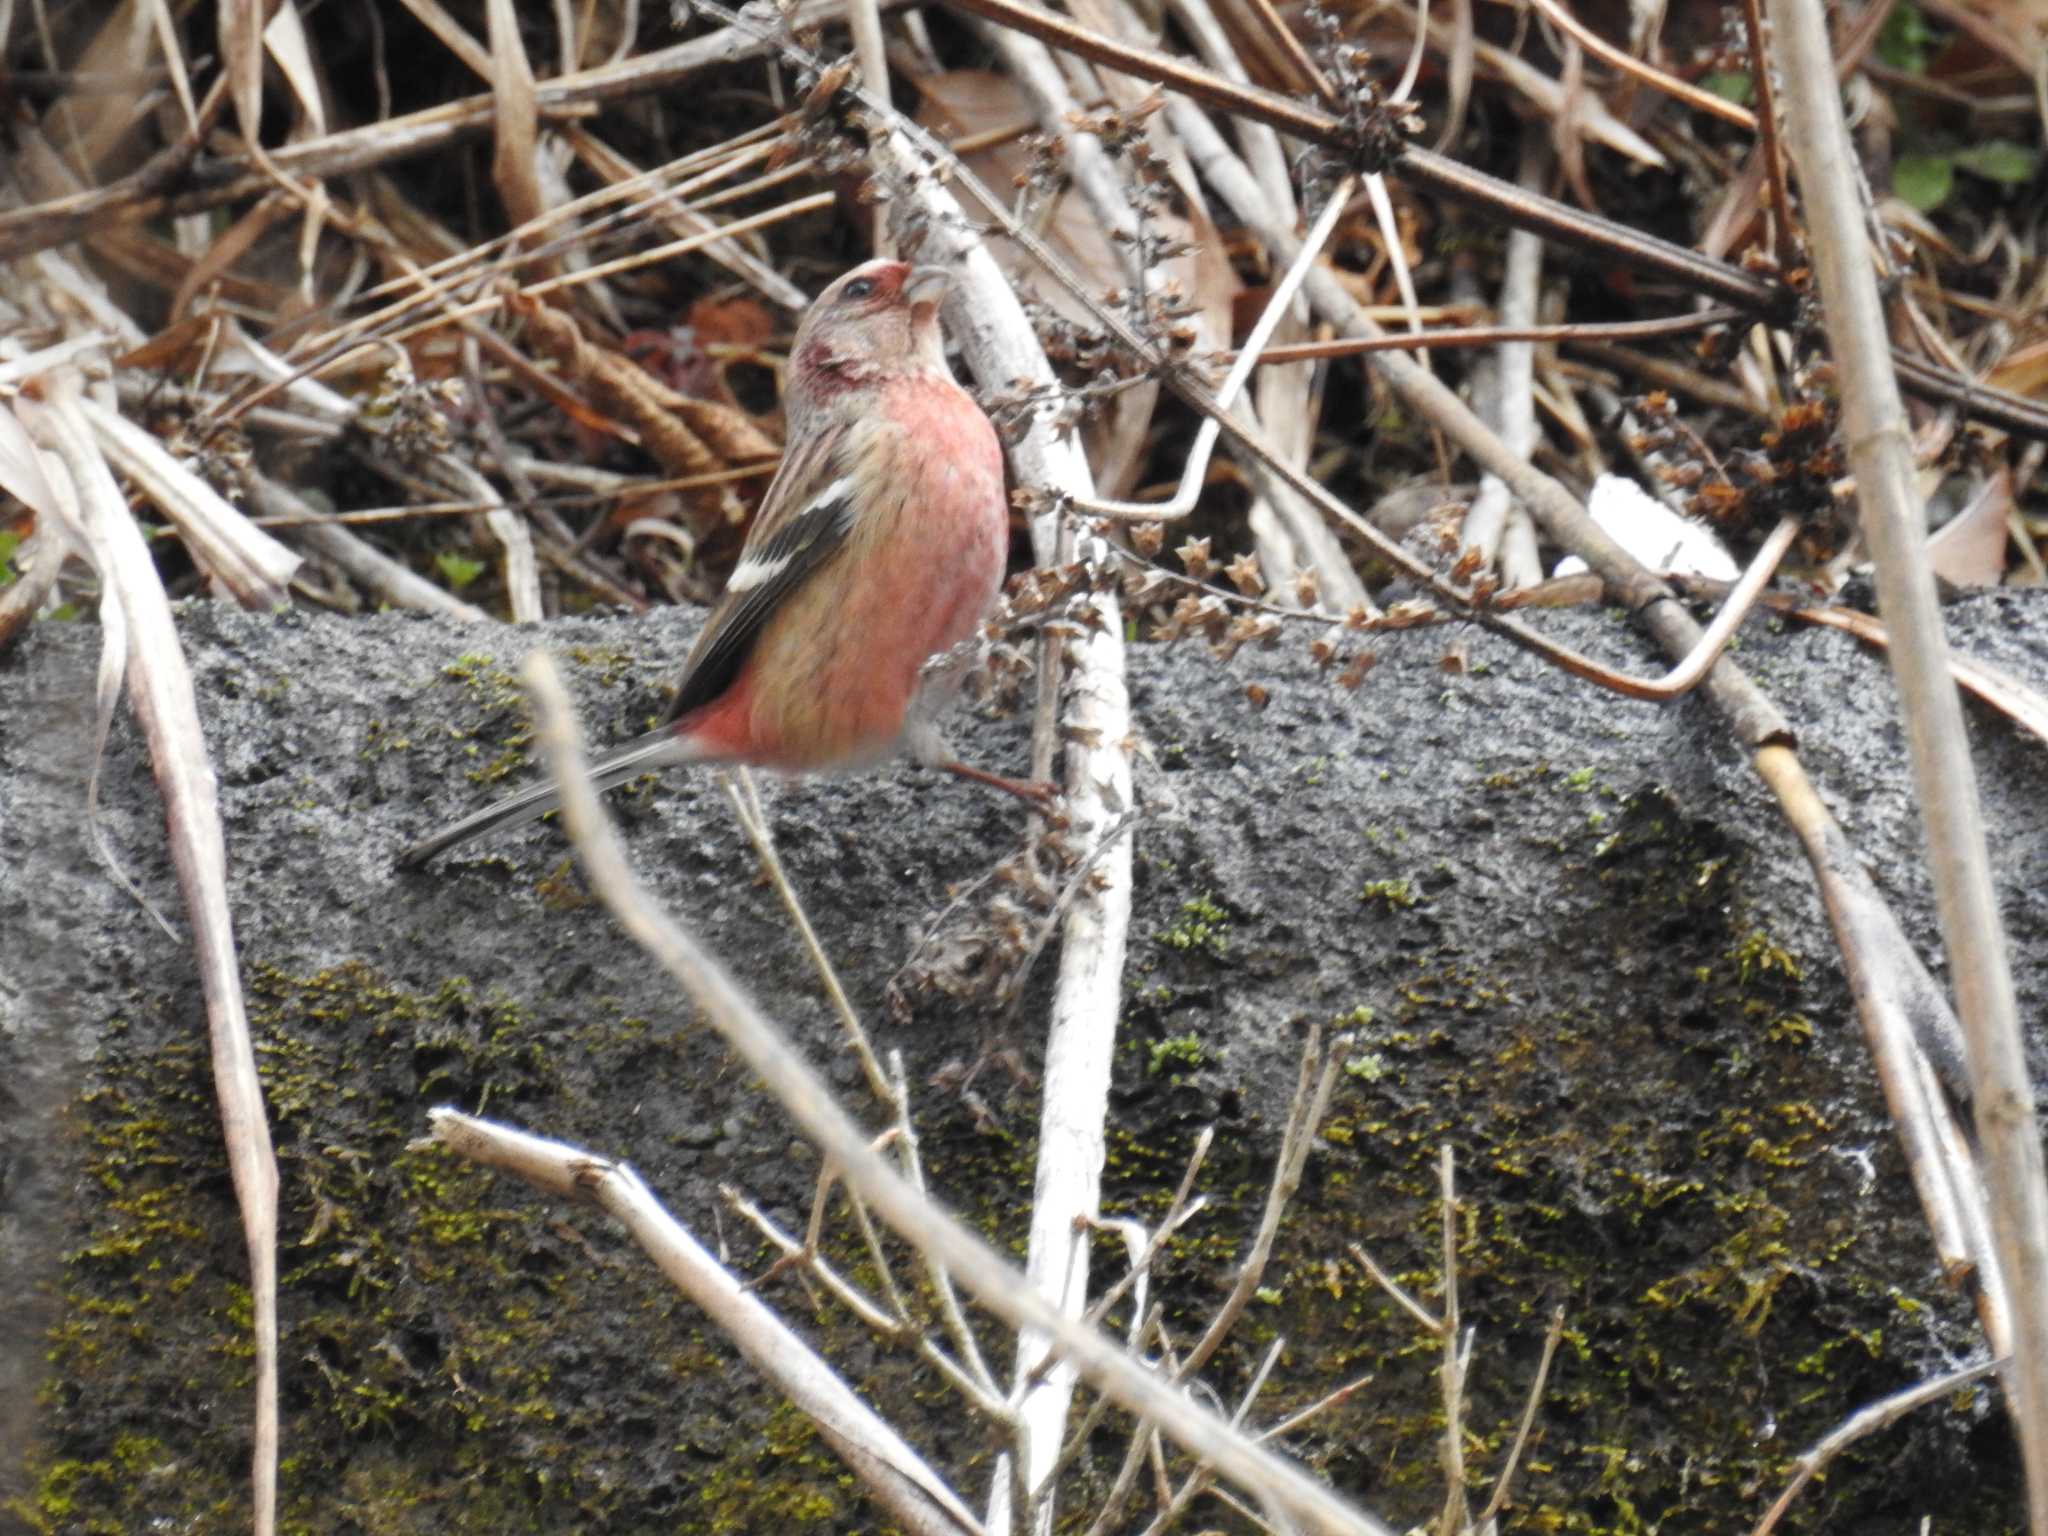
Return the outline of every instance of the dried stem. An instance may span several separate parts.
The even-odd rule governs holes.
[[[1865,216],[1851,172],[1853,153],[1836,91],[1824,11],[1818,0],[1773,0],[1771,13],[1785,75],[1791,148],[1809,214],[1807,231],[1841,388],[1842,432],[1858,487],[1863,531],[1876,559],[1880,602],[1894,639],[1889,651],[1897,681],[1939,912],[1969,1054],[1998,1254],[2013,1312],[2012,1368],[2005,1374],[2027,1471],[2032,1531],[2048,1536],[2048,1182],[1996,896],[1991,883],[1976,783],[1930,570],[1921,555],[1925,524],[1914,488],[1911,440],[1889,359],[1882,304],[1872,271]]]
[[[1793,1480],[1754,1528],[1750,1536],[1769,1536],[1798,1493],[1824,1470],[1825,1465],[1853,1443],[1883,1429],[1908,1414],[2010,1364],[2008,1358],[1983,1361],[1920,1384],[1860,1409],[1799,1457]]]
[[[433,1140],[472,1161],[509,1173],[556,1197],[588,1199],[622,1223],[666,1277],[688,1296],[771,1384],[807,1414],[831,1446],[895,1520],[920,1536],[979,1536],[981,1526],[944,1481],[826,1363],[664,1209],[632,1170],[583,1151],[442,1107],[428,1113]]]
[[[634,874],[592,788],[567,697],[552,662],[538,653],[525,664],[543,743],[562,794],[564,815],[592,890],[705,1012],[713,1027],[876,1212],[904,1238],[940,1259],[989,1309],[1018,1329],[1052,1338],[1085,1378],[1135,1414],[1152,1419],[1194,1454],[1257,1492],[1305,1529],[1337,1536],[1388,1536],[1386,1525],[1350,1507],[1297,1467],[1268,1454],[1127,1356],[1121,1345],[1078,1323],[977,1236],[923,1197],[877,1154],[800,1053],[764,1018],[721,964],[651,899]]]

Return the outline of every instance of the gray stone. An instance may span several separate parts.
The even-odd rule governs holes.
[[[1461,1159],[1464,1315],[1478,1327],[1469,1460],[1497,1468],[1553,1305],[1568,1327],[1518,1506],[1576,1530],[1630,1523],[1718,1531],[1754,1520],[1795,1454],[1853,1408],[1965,1358],[1978,1347],[1968,1307],[1941,1284],[1798,845],[1703,700],[1658,707],[1611,698],[1475,631],[1462,675],[1442,670],[1442,631],[1378,640],[1381,665],[1348,694],[1289,647],[1215,665],[1197,647],[1132,649],[1132,698],[1151,756],[1138,764],[1137,897],[1110,1138],[1110,1209],[1155,1218],[1203,1124],[1222,1132],[1202,1183],[1213,1204],[1163,1262],[1155,1290],[1185,1339],[1218,1301],[1258,1212],[1305,1025],[1343,1023],[1357,1043],[1262,1294],[1208,1378],[1229,1403],[1273,1337],[1290,1343],[1256,1418],[1264,1423],[1368,1371],[1375,1383],[1291,1442],[1345,1492],[1402,1526],[1440,1506],[1433,1346],[1348,1260],[1354,1242],[1424,1293],[1436,1276],[1435,1157],[1447,1140]],[[817,1164],[790,1154],[790,1125],[582,888],[552,824],[532,825],[399,876],[398,848],[530,773],[513,673],[530,644],[561,655],[598,743],[645,729],[695,624],[684,614],[487,629],[408,617],[255,619],[209,604],[181,616],[221,790],[238,937],[283,1176],[284,1518],[304,1530],[857,1528],[876,1519],[824,1449],[600,1218],[415,1150],[427,1107],[447,1101],[630,1161],[683,1220],[757,1274],[769,1258],[716,1195],[729,1180],[801,1231]],[[246,1267],[216,1122],[194,962],[99,866],[84,816],[96,630],[44,622],[0,661],[0,1284],[0,1428],[1,1526],[56,1530],[233,1524],[246,1518]],[[1050,954],[1013,1019],[930,993],[893,1015],[884,998],[921,925],[1022,837],[1024,813],[1004,799],[905,766],[767,790],[781,855],[882,1047],[903,1051],[915,1083],[1006,1043],[1035,1063]],[[1799,728],[1803,757],[1924,956],[1938,954],[1908,772],[1883,661],[1840,634],[1752,624],[1737,653]],[[677,773],[613,797],[638,869],[817,1063],[839,1060],[837,1026],[714,781]],[[1996,1392],[1981,1387],[1892,1429],[1802,1498],[1807,1517],[1867,1532],[2019,1523],[2018,1471]],[[1022,1243],[1035,1110],[1025,1081],[992,1069],[975,1081],[992,1119],[947,1087],[919,1088],[919,1127],[935,1189],[998,1242]],[[2042,744],[1969,706],[2023,1012],[2039,1018],[2048,963]],[[943,1468],[985,1478],[989,1439],[932,1375],[779,1279],[768,1291]],[[102,769],[100,825],[119,862],[175,928],[184,922],[147,760],[124,710]],[[2038,687],[2048,686],[2048,604],[2000,593],[1949,610],[1960,646]],[[1647,646],[1612,614],[1539,616],[1568,642],[1649,671]],[[963,720],[955,735],[971,761],[1022,771],[1022,722]],[[1112,1415],[1062,1501],[1074,1511],[1113,1473],[1123,1427]],[[863,1262],[842,1217],[834,1257]]]

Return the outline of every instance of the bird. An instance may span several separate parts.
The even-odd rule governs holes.
[[[743,764],[795,775],[871,766],[906,748],[919,761],[1045,806],[1052,787],[992,774],[955,759],[933,719],[957,687],[957,669],[925,667],[975,634],[995,601],[1008,562],[1009,522],[1002,447],[985,412],[955,380],[946,361],[938,311],[952,274],[943,267],[876,258],[846,272],[825,288],[799,321],[785,376],[786,447],[723,593],[688,655],[661,725],[596,761],[590,776],[604,790],[651,770],[685,764]],[[478,811],[403,850],[397,863],[408,870],[469,839],[543,815],[559,801],[552,785],[537,785]]]

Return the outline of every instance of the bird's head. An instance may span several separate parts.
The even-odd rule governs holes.
[[[842,390],[935,371],[947,374],[937,312],[952,274],[945,268],[877,258],[846,272],[822,292],[800,320],[791,356],[790,404],[794,409],[821,402]]]

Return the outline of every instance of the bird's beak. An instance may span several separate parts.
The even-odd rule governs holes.
[[[936,307],[942,300],[953,279],[952,271],[943,265],[914,265],[904,281],[902,291],[905,298],[917,308]]]

